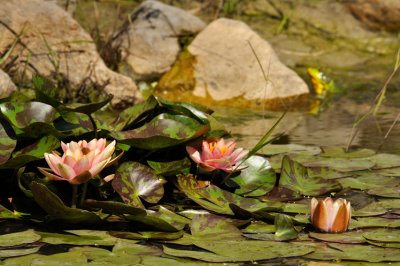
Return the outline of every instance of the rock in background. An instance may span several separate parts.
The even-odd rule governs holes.
[[[140,101],[142,97],[133,81],[129,78],[108,69],[98,53],[92,39],[70,15],[60,7],[50,2],[39,0],[0,0],[0,53],[3,54],[11,48],[14,41],[19,38],[17,43],[8,59],[8,72],[15,82],[30,80],[33,74],[38,74],[57,79],[61,78],[71,85],[71,88],[78,88],[82,86],[94,84],[98,88],[103,88],[106,92],[114,95],[113,102],[121,106]]]
[[[200,31],[205,27],[205,23],[198,18],[183,10],[155,1],[145,1],[133,11],[129,18],[113,37],[109,44],[111,50],[106,53],[116,53],[118,58],[123,61],[129,66],[130,70],[128,74],[136,80],[147,80],[157,78],[162,74],[169,70],[171,66],[175,61],[181,49],[179,42],[179,38],[183,36],[190,36]]]
[[[181,65],[192,65],[192,78],[186,74],[187,79],[181,79],[182,74],[176,68],[164,76],[160,83],[160,89],[167,89],[173,92],[183,88],[191,89],[194,96],[201,97],[208,100],[225,101],[236,99],[242,99],[255,102],[274,101],[290,98],[310,93],[306,83],[293,71],[280,62],[271,45],[244,23],[239,21],[221,18],[211,23],[199,34],[195,38],[188,47],[188,52],[191,56],[186,57],[187,62],[180,62]],[[187,67],[182,67],[181,71],[187,73]],[[236,100],[229,104],[235,105]]]
[[[7,73],[3,72],[0,68],[0,99],[3,98],[8,97],[11,93],[17,89],[15,85],[10,78]]]

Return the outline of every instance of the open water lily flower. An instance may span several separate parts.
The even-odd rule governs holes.
[[[50,169],[42,168],[38,168],[41,173],[42,173],[51,180],[63,180],[75,185],[84,183],[102,171],[106,167],[115,162],[121,156],[111,159],[115,149],[115,140],[106,146],[106,139],[102,138],[100,139],[94,139],[89,142],[82,140],[78,142],[73,141],[66,144],[62,142],[60,143],[64,153],[61,157],[54,152],[50,154],[45,152],[44,156],[46,161],[50,167],[53,173],[50,172]],[[106,180],[112,179],[112,176],[107,176]]]
[[[242,159],[247,155],[248,151],[240,148],[235,149],[236,145],[236,141],[230,141],[226,143],[223,138],[222,138],[217,141],[202,141],[202,152],[191,146],[186,146],[186,149],[193,161],[195,161],[203,170],[207,171],[211,171],[219,169],[227,172],[231,172],[241,170],[247,166],[238,166]]]
[[[331,232],[335,233],[347,231],[349,224],[351,216],[351,206],[349,202],[344,199],[340,198],[334,201],[329,196],[323,200],[319,201],[314,197],[311,201],[311,221],[314,227],[324,232]]]

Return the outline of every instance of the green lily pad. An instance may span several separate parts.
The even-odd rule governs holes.
[[[163,177],[156,175],[154,171],[150,168],[137,162],[125,162],[121,165],[119,167],[112,182],[112,185],[116,192],[119,194],[126,204],[136,207],[145,208],[140,200],[141,198],[150,203],[156,203],[164,196],[164,188],[163,186],[166,181]]]
[[[311,178],[308,176],[306,168],[299,163],[291,159],[287,156],[285,156],[282,162],[282,166],[281,175],[279,181],[279,187],[289,189],[292,193],[293,198],[302,195],[315,196],[319,196],[328,193],[328,192],[339,191],[341,188],[340,184],[334,180],[327,180],[320,178],[315,177]]]
[[[8,258],[22,256],[35,253],[39,251],[40,247],[33,247],[29,248],[13,249],[6,249],[0,250],[0,258]],[[7,263],[6,265],[11,265]]]
[[[313,160],[302,162],[303,166],[308,167],[327,167],[337,171],[345,172],[349,172],[365,170],[373,168],[376,163],[368,158],[357,158],[353,159],[341,158],[319,158],[315,157]]]
[[[341,172],[331,169],[327,167],[314,167],[312,168],[307,168],[307,172],[309,177],[313,178],[314,177],[319,177],[325,179],[337,179],[347,177],[351,177],[355,175],[351,172]]]
[[[377,169],[391,168],[400,167],[400,156],[395,154],[390,154],[380,153],[382,154],[377,154],[373,156],[372,155],[369,159],[375,163],[374,167],[372,168]]]
[[[5,164],[3,163],[7,162],[10,157],[13,150],[15,149],[17,141],[9,137],[2,124],[0,122],[0,165]]]
[[[218,213],[232,215],[234,214],[231,208],[232,204],[233,204],[239,208],[251,213],[262,210],[279,210],[282,205],[281,203],[272,201],[262,202],[256,199],[246,198],[240,196],[221,189],[215,185],[205,182],[196,180],[192,175],[185,176],[181,175],[177,178],[179,187],[188,197],[203,207],[207,209]]]
[[[338,234],[329,234],[325,233],[309,232],[309,234],[308,234],[311,238],[327,242],[341,243],[344,244],[357,244],[366,243],[366,241],[364,237],[363,236],[363,231],[351,231],[349,232],[345,232]]]
[[[362,217],[355,219],[351,219],[349,228],[352,229],[358,228],[375,227],[388,227],[393,228],[400,227],[400,219],[391,219],[380,217]]]
[[[377,175],[390,176],[400,176],[400,167],[396,167],[392,168],[388,168],[378,169],[374,169],[374,173],[379,174]]]
[[[100,217],[93,213],[85,210],[67,207],[57,195],[52,192],[44,185],[36,182],[32,182],[30,186],[33,196],[36,202],[49,214],[52,219],[63,222],[73,224],[96,224],[101,221]]]
[[[148,211],[152,217],[155,217],[164,220],[178,230],[182,230],[191,223],[191,219],[175,213],[162,206],[158,206],[158,210],[156,212],[150,211],[152,212]]]
[[[354,151],[347,152],[344,148],[340,147],[326,147],[321,149],[324,151],[319,155],[322,157],[343,158],[348,158],[346,159],[355,158],[362,158],[369,157],[375,155],[376,151],[369,149],[361,149]]]
[[[400,181],[399,183],[395,185],[386,186],[380,186],[368,189],[367,192],[369,195],[373,195],[382,197],[395,198],[400,198]]]
[[[45,242],[45,243],[57,245],[61,244],[78,245],[94,245],[113,246],[116,242],[118,238],[111,236],[108,232],[104,231],[92,230],[66,230],[65,233],[55,233],[39,231],[36,231],[37,234],[41,236],[41,242]]]
[[[373,189],[379,187],[383,187],[382,184],[385,184],[385,186],[395,186],[399,184],[400,184],[399,180],[395,177],[382,176],[374,173],[363,173],[360,175],[358,175],[354,177],[344,178],[338,180],[339,184],[340,182],[344,188],[350,188],[354,189],[363,190]]]
[[[118,254],[129,254],[138,256],[145,255],[151,255],[158,256],[162,255],[162,250],[156,246],[150,245],[143,245],[137,244],[127,240],[119,239],[118,241],[113,248],[113,253]]]
[[[112,101],[113,95],[109,94],[104,97],[104,99],[98,102],[84,103],[73,103],[66,105],[64,105],[62,109],[75,112],[82,113],[89,115],[99,110],[106,105]]]
[[[398,249],[390,248],[384,248],[367,245],[345,244],[330,243],[326,246],[321,246],[312,253],[305,256],[305,258],[311,259],[324,260],[353,260],[357,261],[378,262],[383,262],[400,261],[400,253]]]
[[[164,162],[151,161],[147,161],[150,167],[154,170],[157,175],[168,176],[170,176],[184,173],[188,173],[191,166],[191,162],[186,156],[185,158],[181,160]]]
[[[183,231],[173,232],[153,232],[155,231],[140,232],[134,233],[136,232],[116,231],[111,231],[110,234],[111,235],[118,238],[136,240],[162,240],[166,241],[171,240],[175,240],[181,238],[183,235]]]
[[[88,199],[89,200],[85,200],[84,205],[85,208],[96,209],[101,209],[103,213],[113,214],[117,215],[126,214],[141,216],[146,216],[147,214],[145,210],[141,208],[133,207],[127,204],[121,203],[123,202],[111,201],[99,201]]]
[[[377,242],[393,242],[400,243],[400,230],[396,229],[380,228],[372,231],[365,232],[362,236],[366,239]]]
[[[1,205],[0,206],[0,218],[5,219],[17,219],[21,217],[21,214],[17,212],[10,211],[10,210]]]
[[[36,142],[23,148],[23,149],[14,152],[12,156],[5,164],[1,165],[1,168],[19,168],[25,165],[30,162],[40,160],[44,158],[44,153],[49,153],[54,150],[60,147],[60,141],[56,137],[49,135],[50,136],[45,136]]]
[[[357,217],[376,216],[381,215],[386,213],[388,211],[385,207],[384,208],[380,202],[374,202],[370,203],[360,209],[353,211],[352,214],[353,217]]]
[[[307,146],[295,144],[287,144],[283,145],[277,144],[270,144],[261,150],[262,154],[271,156],[274,155],[291,153],[289,154],[298,153],[303,153],[311,155],[317,155],[321,153],[321,149],[319,147],[315,146]]]
[[[268,160],[263,157],[253,155],[245,161],[247,168],[243,169],[238,176],[230,179],[240,186],[240,188],[235,190],[236,194],[256,197],[264,195],[273,189],[276,181],[276,175],[268,161]]]
[[[285,203],[285,204],[283,208],[283,212],[288,213],[305,214],[309,214],[310,212],[310,200],[306,201],[308,202],[300,202],[300,201],[292,203]]]
[[[40,240],[41,236],[35,233],[34,230],[30,229],[28,230],[19,232],[4,234],[0,235],[0,247],[9,247],[27,244],[35,242]]]
[[[160,105],[154,96],[150,96],[145,102],[136,104],[123,110],[123,111],[119,113],[119,116],[124,123],[123,124],[121,123],[122,127],[118,126],[116,126],[116,131],[119,131],[125,128],[129,128],[133,125],[141,121],[145,118],[148,117],[146,116]],[[113,123],[117,124],[116,123],[117,121]]]
[[[395,248],[400,249],[400,243],[394,242],[378,242],[367,240],[368,244],[369,244],[380,247]]]
[[[175,232],[180,230],[179,228],[183,225],[178,221],[173,221],[170,223],[167,221],[171,221],[171,218],[166,218],[161,215],[156,213],[156,212],[150,210],[146,210],[147,214],[146,216],[132,215],[125,215],[124,217],[128,220],[134,222],[146,228],[142,230],[156,230],[166,232]],[[172,224],[178,225],[178,228],[177,228]]]
[[[278,214],[275,218],[275,222],[276,231],[274,236],[276,241],[286,241],[296,239],[298,235],[298,233],[295,229],[293,225],[292,219],[290,216],[282,214]]]
[[[264,222],[260,221],[253,221],[252,223],[245,228],[241,230],[243,233],[250,234],[255,234],[266,233],[270,234],[271,233],[275,233],[276,229],[275,225],[273,224],[268,224]]]
[[[138,128],[126,131],[112,132],[110,135],[117,140],[135,147],[147,150],[157,150],[175,146],[182,143],[200,136],[209,131],[209,125],[205,125],[192,118],[186,116],[180,115],[160,114],[154,118],[149,122]]]
[[[200,251],[188,250],[171,248],[166,246],[163,246],[163,251],[166,255],[173,256],[177,257],[190,258],[198,260],[217,263],[218,262],[232,262],[237,260],[227,257],[218,255],[211,252],[204,251]]]

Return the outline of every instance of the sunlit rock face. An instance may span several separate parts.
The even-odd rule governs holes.
[[[394,32],[400,32],[400,1],[396,0],[350,0],[347,4],[351,12],[367,27],[374,30],[384,30]]]
[[[119,54],[120,59],[126,63],[130,69],[130,75],[135,79],[151,79],[156,78],[170,69],[171,66],[175,61],[181,49],[178,39],[184,36],[189,36],[200,31],[205,27],[205,23],[198,18],[183,10],[155,1],[145,1],[135,9],[128,19],[118,32],[115,33],[110,43],[111,50]]]
[[[92,87],[103,88],[106,92],[114,94],[113,103],[123,105],[133,103],[142,99],[134,82],[129,78],[112,71],[104,64],[97,51],[94,42],[88,33],[84,31],[78,23],[63,9],[53,3],[40,0],[0,0],[0,15],[3,23],[0,27],[0,53],[4,54],[12,45],[17,35],[20,35],[20,40],[15,46],[6,63],[10,63],[12,67],[8,73],[15,73],[11,76],[15,82],[31,79],[32,75],[36,73],[56,80],[62,79],[73,88]]]
[[[188,48],[191,58],[192,73],[188,74],[187,67],[181,67],[186,73],[182,76],[191,76],[192,80],[188,79],[181,81],[176,87],[190,88],[192,83],[192,95],[201,98],[210,98],[216,101],[223,101],[240,98],[249,101],[264,101],[282,99],[308,94],[309,90],[307,85],[295,72],[284,65],[279,59],[269,43],[261,37],[243,22],[222,18],[213,22],[197,35]],[[160,86],[173,90],[176,83],[176,78],[182,79],[179,72],[175,76],[171,75],[160,82]],[[230,105],[236,105],[232,101]],[[258,59],[262,66],[258,64]]]
[[[16,86],[15,85],[7,74],[0,69],[0,99],[8,96],[14,91],[16,90]]]

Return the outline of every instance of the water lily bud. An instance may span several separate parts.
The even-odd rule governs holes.
[[[247,155],[248,151],[241,148],[235,149],[236,145],[236,141],[229,141],[226,145],[223,137],[217,141],[202,141],[202,149],[201,151],[191,146],[186,146],[186,149],[193,161],[194,161],[205,171],[211,172],[211,171],[219,169],[227,172],[231,172],[241,170],[246,166],[238,166],[241,160]]]
[[[51,169],[38,168],[40,172],[44,174],[49,180],[65,180],[74,185],[81,184],[86,182],[99,173],[106,167],[115,162],[120,157],[112,158],[115,148],[115,140],[106,146],[106,140],[102,138],[100,139],[94,139],[89,142],[82,140],[78,142],[73,141],[66,144],[62,142],[60,143],[64,153],[61,157],[54,152],[52,154],[46,153],[44,155],[46,161]]]
[[[348,228],[351,216],[351,207],[350,202],[348,202],[344,199],[340,198],[334,201],[329,196],[323,200],[318,201],[316,198],[312,198],[311,203],[311,221],[314,227],[324,232],[332,232],[334,233],[345,232]]]

